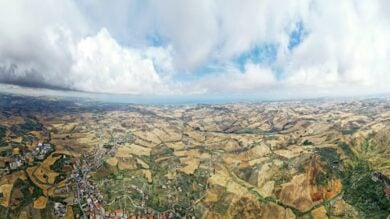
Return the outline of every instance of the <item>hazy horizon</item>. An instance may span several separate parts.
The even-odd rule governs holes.
[[[89,92],[65,91],[37,88],[28,88],[11,85],[0,86],[0,94],[16,95],[21,96],[42,97],[68,99],[79,99],[87,101],[95,101],[105,103],[141,104],[152,105],[181,105],[204,104],[225,104],[248,103],[277,102],[300,101],[323,100],[336,100],[334,101],[358,100],[376,98],[389,98],[390,94],[385,93],[379,94],[355,95],[314,96],[298,97],[291,98],[287,97],[274,97],[233,95],[229,96],[216,95],[212,96],[202,95],[185,95],[179,96],[175,95],[167,96],[147,96],[137,95],[115,94],[95,93]]]

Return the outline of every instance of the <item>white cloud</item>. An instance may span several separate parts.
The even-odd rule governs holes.
[[[43,1],[39,4],[16,0],[0,2],[0,74],[0,81],[32,86],[53,87],[98,92],[142,94],[237,93],[261,93],[273,90],[299,96],[304,93],[341,94],[347,92],[360,94],[382,92],[390,92],[390,15],[390,2],[383,0],[364,1],[274,0],[259,1],[253,0],[243,1],[207,0],[130,1],[121,0],[113,2],[95,1]],[[248,60],[241,72],[231,60],[256,45],[271,44],[277,47],[276,62],[269,64],[257,64]],[[289,36],[297,23],[301,21],[307,34],[302,42],[292,50],[288,50]],[[192,76],[192,80],[177,81],[181,74],[190,74],[198,68],[209,64],[221,66],[224,71]],[[146,38],[154,34],[161,36],[164,42],[162,46],[151,46]]]
[[[86,19],[79,11],[77,6],[71,1],[58,1],[54,3],[50,1],[44,1],[40,5],[16,0],[11,2],[0,2],[0,12],[4,18],[0,22],[0,81],[7,83],[16,84],[27,86],[80,90],[94,92],[140,94],[168,93],[165,82],[174,70],[171,56],[172,50],[171,46],[163,47],[145,47],[140,49],[123,46],[118,43],[104,27],[98,33],[94,32],[94,28],[90,28]]]
[[[245,64],[243,72],[233,66],[228,66],[221,72],[214,73],[213,75],[207,76],[199,80],[188,85],[189,89],[186,92],[195,93],[199,93],[200,91],[204,93],[222,94],[243,93],[241,92],[265,91],[276,86],[277,81],[274,74],[270,68],[266,66],[258,65],[249,62]]]
[[[153,1],[146,5],[148,15],[153,16],[154,19],[145,19],[153,23],[147,24],[142,27],[137,26],[136,32],[141,32],[146,33],[149,31],[142,28],[155,30],[169,39],[177,52],[175,57],[178,67],[191,70],[211,60],[216,60],[220,62],[225,62],[245,51],[257,44],[266,42],[275,43],[285,43],[288,39],[288,34],[286,30],[291,29],[299,19],[307,13],[309,6],[309,0],[289,1],[279,0],[259,1],[255,0],[241,1],[231,1],[219,0],[215,1],[201,0],[192,0],[188,1],[174,0],[166,1]]]
[[[159,65],[162,71],[170,71],[172,67],[171,61],[169,53],[161,48],[151,48],[144,51],[140,50],[121,47],[110,35],[104,28],[96,36],[88,37],[79,41],[76,46],[73,57],[74,61],[70,72],[69,83],[72,88],[87,91],[95,92],[122,93],[137,94],[141,93],[146,94],[154,94],[156,90],[160,91],[164,89],[164,85],[153,64]]]
[[[286,70],[285,81],[289,86],[297,85],[340,90],[353,88],[359,93],[363,90],[367,92],[378,92],[390,91],[388,85],[390,82],[390,63],[385,60],[390,60],[390,33],[388,13],[383,8],[387,3],[384,1],[344,1],[336,3],[332,2],[316,1],[308,16],[305,21],[305,26],[309,31],[308,37],[290,54],[286,54],[285,60],[280,60],[280,65],[287,66]]]
[[[72,58],[68,47],[71,39],[79,37],[88,32],[88,27],[84,21],[75,4],[71,1],[42,1],[39,5],[35,2],[16,1],[0,1],[0,13],[3,17],[0,21],[0,80],[11,83],[18,83],[23,85],[34,86],[60,87],[64,88],[61,77],[67,73],[72,62]]]

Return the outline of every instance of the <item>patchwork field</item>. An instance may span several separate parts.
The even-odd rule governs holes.
[[[216,218],[388,218],[390,213],[390,99],[344,100],[322,100],[215,105],[163,106],[142,105],[109,104],[78,100],[52,100],[5,95],[0,97],[0,157],[1,161],[0,200],[0,214],[7,218],[80,218],[97,214],[110,218],[121,212],[129,217]],[[41,143],[52,144],[53,150],[40,152]]]

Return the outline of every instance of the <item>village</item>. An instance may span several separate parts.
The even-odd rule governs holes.
[[[25,147],[14,147],[13,146],[11,155],[9,155],[3,164],[3,169],[0,170],[4,175],[10,174],[13,170],[14,171],[25,169],[29,166],[33,166],[36,162],[41,161],[42,161],[50,155],[55,150],[53,146],[49,143],[45,143],[39,142],[35,149],[35,150],[30,151]]]
[[[123,140],[120,136],[117,141],[105,144],[101,147],[97,147],[86,154],[82,154],[77,158],[64,151],[56,151],[56,146],[48,142],[38,142],[34,148],[30,149],[21,145],[16,145],[10,149],[4,162],[1,171],[2,176],[10,176],[14,173],[22,173],[26,172],[26,175],[37,189],[42,190],[42,195],[34,198],[34,208],[40,209],[44,209],[52,198],[54,198],[52,214],[57,218],[69,217],[73,213],[75,218],[105,218],[109,219],[124,218],[173,218],[175,214],[173,209],[169,211],[160,212],[150,207],[146,206],[149,196],[153,196],[153,194],[147,195],[143,190],[135,185],[129,185],[129,192],[139,193],[143,198],[139,205],[134,204],[132,214],[126,208],[110,210],[106,208],[104,199],[96,184],[90,177],[89,173],[98,171],[104,164],[104,160],[115,155],[119,145],[123,145]],[[0,202],[8,203],[4,206],[10,206],[14,205],[11,200],[12,186],[11,184],[11,191],[6,191],[0,190]],[[161,189],[171,189],[171,185],[162,185]],[[74,206],[81,211],[74,213],[72,209]],[[131,196],[127,195],[122,197],[131,200]],[[176,187],[177,191],[182,191],[180,187]],[[73,197],[68,196],[69,193],[74,193]],[[117,198],[120,203],[121,197]]]

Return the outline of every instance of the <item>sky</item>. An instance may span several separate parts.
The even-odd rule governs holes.
[[[390,1],[384,0],[290,0],[186,0],[167,0],[163,1],[133,0],[102,1],[98,0],[40,0],[36,1],[0,0],[0,86],[5,90],[16,85],[28,92],[34,89],[47,89],[65,92],[98,93],[133,96],[164,97],[195,97],[199,96],[220,97],[286,98],[368,95],[390,93]]]

